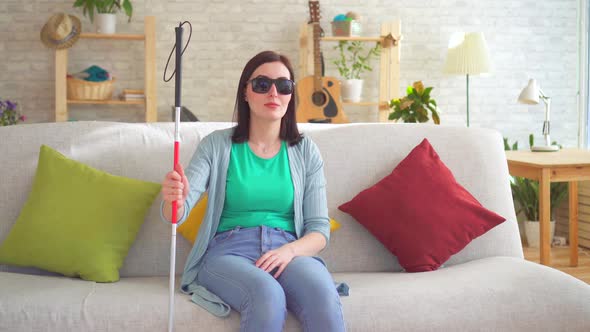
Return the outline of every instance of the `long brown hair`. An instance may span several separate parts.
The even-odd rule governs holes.
[[[232,142],[237,143],[245,142],[249,139],[250,117],[250,110],[249,105],[245,100],[245,88],[250,77],[257,68],[263,64],[271,62],[280,62],[285,65],[290,74],[290,79],[295,81],[294,72],[289,59],[285,56],[272,51],[262,51],[248,61],[244,68],[240,78],[237,90],[234,112],[234,120],[238,122],[232,136]],[[295,92],[288,103],[287,110],[281,121],[279,136],[281,140],[288,142],[291,146],[300,142],[302,138],[297,126],[295,110]]]

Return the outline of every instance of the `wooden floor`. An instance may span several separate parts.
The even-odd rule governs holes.
[[[578,267],[569,267],[569,247],[551,247],[551,264],[550,266],[573,276],[589,284],[590,284],[590,249],[579,247],[578,254],[579,252]],[[524,247],[524,255],[527,260],[539,263],[540,261],[540,254],[538,248],[534,248]]]

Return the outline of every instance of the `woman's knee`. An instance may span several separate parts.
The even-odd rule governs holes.
[[[300,256],[292,261],[279,279],[287,295],[288,306],[298,317],[305,327],[304,330],[309,331],[320,331],[323,327],[327,331],[341,331],[343,324],[342,307],[339,295],[333,282],[332,277],[324,265],[313,257]]]
[[[256,285],[255,291],[251,294],[241,309],[242,321],[242,329],[245,331],[279,331],[283,328],[287,315],[286,296],[281,286],[276,282],[272,283],[263,283]]]
[[[313,294],[318,297],[327,295],[330,293],[337,293],[331,275],[323,264],[314,258],[307,256],[300,256],[291,261],[283,273],[279,280],[285,290],[292,292],[299,290],[304,290],[308,293]]]
[[[339,295],[331,290],[326,290],[315,293],[311,296],[298,296],[289,298],[289,306],[293,311],[302,324],[303,328],[305,332],[326,331],[331,331],[336,332],[345,331],[345,327],[342,308]]]
[[[254,306],[258,310],[271,312],[276,311],[282,312],[280,309],[286,308],[286,297],[284,291],[279,283],[274,280],[268,282],[261,280],[252,288],[252,294],[250,294],[250,304]]]

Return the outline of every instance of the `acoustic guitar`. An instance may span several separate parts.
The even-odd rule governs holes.
[[[298,122],[335,123],[349,123],[348,119],[342,110],[342,106],[340,100],[340,81],[333,77],[323,77],[321,63],[320,43],[321,29],[319,23],[320,18],[319,1],[309,1],[310,19],[309,24],[313,24],[313,43],[314,65],[314,75],[306,77],[298,81],[296,85],[296,90],[297,106],[296,117]]]

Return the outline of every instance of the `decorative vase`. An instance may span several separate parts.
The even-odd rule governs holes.
[[[540,234],[540,221],[525,221],[524,223],[525,229],[525,233],[527,241],[529,247],[539,248]],[[550,242],[552,244],[555,230],[555,220],[550,221]]]
[[[97,33],[106,34],[114,34],[116,31],[116,14],[108,13],[100,13],[95,15],[95,28]]]
[[[363,80],[357,79],[350,79],[342,81],[342,100],[345,102],[359,102],[361,99],[362,88],[363,84]]]

